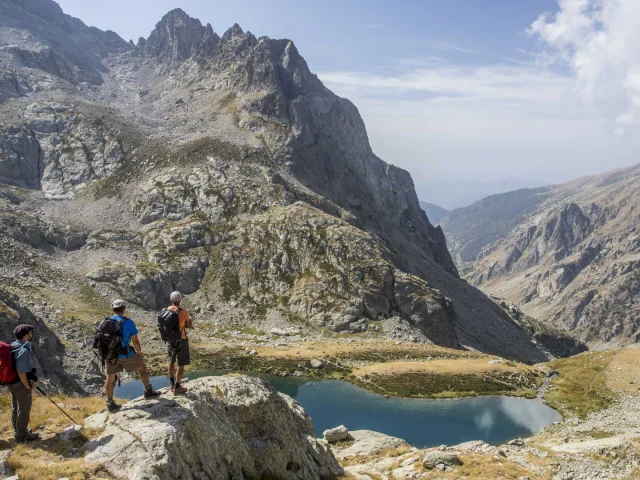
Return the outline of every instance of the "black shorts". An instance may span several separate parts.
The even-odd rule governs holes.
[[[183,339],[177,342],[168,342],[168,359],[170,364],[175,364],[177,360],[178,366],[185,366],[190,364],[190,357],[189,344],[188,339]]]

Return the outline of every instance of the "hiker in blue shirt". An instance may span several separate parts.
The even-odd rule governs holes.
[[[144,398],[151,398],[159,396],[161,393],[154,390],[150,382],[138,336],[138,331],[136,326],[132,319],[125,317],[126,303],[120,299],[112,301],[112,309],[114,314],[111,318],[119,322],[122,333],[122,340],[123,352],[117,358],[115,362],[106,362],[106,371],[107,377],[105,383],[105,387],[107,395],[107,408],[109,412],[116,412],[121,406],[114,401],[113,396],[116,375],[123,371],[130,372],[137,371],[144,386]]]
[[[15,440],[19,443],[24,442],[30,442],[39,439],[39,434],[29,430],[28,427],[32,405],[32,392],[37,386],[37,378],[33,367],[32,356],[32,343],[34,326],[30,325],[19,325],[14,329],[14,333],[16,340],[10,345],[14,360],[14,366],[18,375],[16,381],[8,386],[11,393],[12,407],[12,422]]]

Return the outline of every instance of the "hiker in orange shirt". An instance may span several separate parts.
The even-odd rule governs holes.
[[[179,291],[173,291],[170,296],[171,305],[162,311],[159,316],[159,324],[168,325],[165,328],[166,336],[163,336],[168,346],[168,358],[169,362],[168,369],[171,386],[171,390],[175,396],[186,393],[187,389],[180,384],[184,373],[184,367],[190,364],[190,357],[189,344],[186,332],[186,328],[192,328],[192,322],[188,310],[180,308],[183,297]],[[175,365],[177,361],[178,366],[177,373],[175,371]],[[163,322],[160,320],[163,318],[167,319]]]

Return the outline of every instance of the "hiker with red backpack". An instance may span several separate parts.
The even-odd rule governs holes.
[[[172,305],[162,310],[158,315],[158,326],[162,340],[167,343],[168,351],[168,368],[171,387],[171,392],[175,395],[180,395],[186,393],[187,389],[180,384],[184,373],[184,367],[190,364],[190,355],[189,344],[186,332],[186,328],[192,328],[192,321],[188,311],[180,307],[183,296],[179,291],[175,291],[170,294],[170,300]],[[179,366],[175,372],[175,363]]]
[[[102,362],[102,366],[106,371],[105,387],[107,396],[107,408],[109,412],[116,412],[121,406],[114,401],[113,396],[117,374],[123,371],[130,372],[137,371],[144,388],[144,399],[158,397],[161,393],[154,390],[150,382],[139,339],[137,328],[133,320],[125,316],[126,304],[124,300],[118,299],[112,302],[112,308],[114,315],[103,320],[96,331],[93,348],[98,350],[98,354]]]
[[[14,330],[15,341],[9,345],[0,341],[0,384],[7,385],[11,393],[12,409],[12,422],[15,440],[19,443],[39,440],[39,434],[33,432],[28,429],[32,404],[32,392],[37,386],[37,379],[33,365],[32,354],[32,343],[34,326],[24,324],[17,326]]]

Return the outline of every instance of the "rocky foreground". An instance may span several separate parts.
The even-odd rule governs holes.
[[[324,432],[324,439],[316,439],[311,421],[297,402],[277,392],[263,380],[243,376],[209,377],[189,382],[189,394],[177,398],[167,395],[147,402],[141,398],[126,403],[120,413],[106,414],[102,398],[59,398],[63,407],[84,424],[81,430],[66,429],[69,421],[43,398],[37,398],[32,425],[42,433],[44,440],[33,445],[16,447],[9,439],[10,426],[5,413],[0,417],[0,454],[0,476],[17,473],[23,480],[76,479],[234,479],[239,478],[315,479],[346,478],[363,480],[400,479],[543,479],[552,480],[631,479],[640,478],[640,397],[635,378],[640,370],[640,349],[628,348],[616,351],[588,353],[548,364],[558,372],[543,393],[546,400],[566,416],[562,423],[550,426],[530,438],[513,440],[504,445],[489,445],[481,441],[424,449],[414,448],[401,439],[370,431],[353,431],[340,427]],[[7,409],[6,397],[0,396],[0,407]]]

